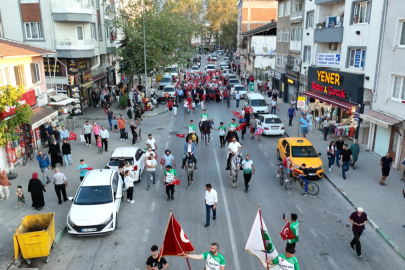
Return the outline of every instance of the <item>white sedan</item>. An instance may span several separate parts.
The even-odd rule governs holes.
[[[283,135],[285,132],[285,128],[281,120],[277,115],[271,114],[261,114],[256,118],[256,122],[261,122],[264,130],[263,133],[265,135]]]
[[[198,66],[192,66],[191,71],[193,74],[197,73],[199,70]]]
[[[131,174],[135,181],[142,181],[142,173],[144,170],[145,163],[144,165],[145,152],[143,149],[136,147],[119,147],[114,150],[111,154],[110,160],[106,168],[116,170],[119,174],[119,167],[120,163],[124,163],[124,167],[128,162],[131,167]]]
[[[67,230],[70,234],[79,235],[87,235],[104,234],[112,231],[117,228],[118,220],[118,214],[123,194],[123,183],[118,174],[115,170],[103,169],[96,169],[88,172],[78,189],[75,196],[68,199],[73,201],[67,217]]]

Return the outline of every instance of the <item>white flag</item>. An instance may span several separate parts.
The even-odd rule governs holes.
[[[260,260],[265,268],[267,268],[267,263],[265,262],[266,256],[267,251],[267,259],[272,260],[276,258],[278,254],[276,250],[268,233],[267,228],[261,216],[260,209],[259,209],[257,214],[250,234],[246,245],[245,250],[249,252]],[[270,267],[278,267],[276,266],[270,265]]]

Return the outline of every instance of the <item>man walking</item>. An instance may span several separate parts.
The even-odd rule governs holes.
[[[112,108],[108,108],[106,114],[107,114],[107,118],[110,126],[110,131],[112,131],[113,117],[113,111],[110,109]]]
[[[109,134],[108,130],[106,130],[104,126],[102,126],[100,131],[99,134],[101,136],[102,142],[102,148],[104,144],[105,153],[106,152],[108,151],[108,142]]]
[[[159,257],[158,246],[154,245],[151,248],[152,255],[148,258],[146,264],[146,268],[150,270],[162,270],[167,269],[169,265],[165,259],[164,257],[161,257],[159,262],[158,257]]]
[[[147,139],[146,144],[149,148],[150,146],[153,152],[154,151],[156,154],[157,148],[156,140],[153,138],[152,134],[148,134],[148,141]]]
[[[61,169],[57,168],[55,169],[55,173],[53,177],[53,182],[55,187],[55,191],[58,198],[58,203],[62,205],[61,192],[65,203],[68,199],[66,194],[67,180],[67,179],[65,175],[59,171]]]
[[[341,153],[340,159],[342,164],[342,171],[343,179],[347,180],[345,175],[346,171],[349,171],[350,165],[353,161],[353,158],[351,150],[349,149],[347,144],[344,144],[343,148],[344,149],[340,151]]]
[[[50,161],[47,155],[45,154],[40,150],[38,151],[37,160],[38,160],[41,171],[43,174],[43,178],[42,182],[43,186],[44,186],[51,181],[50,180],[47,174],[49,169],[50,169]]]
[[[86,146],[90,147],[91,145],[91,134],[93,127],[92,129],[92,125],[89,124],[89,121],[86,121],[85,125],[83,125],[82,134],[82,136],[83,134],[86,141]]]
[[[124,118],[123,120],[123,115],[120,115],[120,117],[117,121],[118,126],[120,133],[120,141],[124,141],[125,139],[125,124],[126,120]]]
[[[295,252],[295,248],[292,246],[287,246],[286,249],[286,253],[284,254],[278,255],[274,260],[270,260],[266,259],[265,262],[271,265],[278,265],[281,267],[278,269],[284,269],[299,270],[299,264],[297,258],[294,256]]]
[[[301,131],[302,134],[305,139],[305,136],[308,132],[308,120],[306,118],[306,114],[303,114],[302,118],[300,119]]]
[[[358,145],[358,140],[356,139],[354,139],[352,144],[350,145],[350,149],[352,152],[353,159],[353,163],[351,163],[352,168],[355,169],[355,163],[357,162],[360,150],[359,143]]]
[[[327,136],[329,132],[330,126],[330,118],[328,117],[323,121],[322,126],[324,134],[324,141],[328,140],[327,139]]]
[[[339,137],[339,140],[335,142],[336,154],[336,161],[337,167],[340,167],[339,163],[340,159],[341,151],[343,150],[344,142],[342,137]]]
[[[212,188],[211,184],[206,184],[205,200],[206,212],[206,222],[205,227],[208,227],[210,224],[210,212],[212,208],[213,214],[213,218],[215,221],[216,217],[216,206],[218,202],[217,194],[216,190],[212,189]]]
[[[243,168],[244,172],[243,177],[244,175],[245,187],[245,193],[247,193],[248,192],[249,184],[250,181],[253,174],[254,176],[255,172],[255,168],[253,164],[253,161],[251,160],[249,155],[247,155],[245,156],[245,160],[243,160],[241,164]]]
[[[165,165],[169,165],[171,166],[175,169],[176,167],[174,157],[171,153],[171,151],[167,149],[165,152],[165,156],[164,154],[163,159],[164,163],[161,165],[167,166]]]
[[[388,152],[387,151],[386,156],[382,157],[380,161],[380,165],[382,172],[382,176],[380,181],[380,185],[385,186],[386,186],[385,182],[386,178],[389,174],[392,164],[393,160],[391,156],[390,158],[390,153]]]
[[[353,239],[349,244],[350,248],[354,250],[354,246],[356,246],[357,257],[361,258],[361,248],[360,237],[365,228],[364,226],[368,223],[367,215],[364,211],[362,207],[358,207],[356,212],[354,212],[350,215],[349,220],[353,225],[352,226],[353,235],[354,235]]]
[[[69,132],[64,125],[63,127],[62,125],[62,130],[60,132],[60,137],[62,141],[66,139],[67,140],[69,140]]]
[[[163,181],[166,187],[166,193],[168,197],[167,200],[168,202],[170,199],[174,200],[174,198],[173,196],[175,191],[174,188],[174,184],[171,183],[176,180],[177,176],[177,173],[175,169],[174,168],[173,170],[171,165],[166,165],[166,170],[164,174]]]
[[[294,105],[290,105],[292,106],[288,109],[287,115],[289,118],[289,126],[292,126],[292,121],[294,116],[296,116],[295,109],[294,110]]]
[[[291,220],[290,225],[290,229],[293,234],[294,234],[295,238],[293,239],[287,239],[287,243],[286,247],[291,246],[296,247],[296,243],[299,242],[299,223],[297,219],[298,218],[297,214],[293,213],[292,212],[290,218]],[[289,222],[286,216],[284,216],[284,220],[288,223]]]
[[[240,107],[239,106],[240,99],[240,95],[239,91],[236,91],[235,94],[236,104],[236,108]]]
[[[225,270],[225,258],[222,254],[218,252],[220,246],[216,243],[212,243],[209,252],[206,252],[200,255],[192,254],[184,254],[184,257],[196,260],[202,260],[204,259],[206,263],[205,269],[224,270]]]

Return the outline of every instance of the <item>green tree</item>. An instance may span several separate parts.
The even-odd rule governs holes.
[[[238,25],[236,20],[232,21],[229,21],[225,23],[221,24],[220,32],[220,36],[221,46],[222,47],[226,49],[232,49],[230,48],[236,49],[237,45],[237,29]]]

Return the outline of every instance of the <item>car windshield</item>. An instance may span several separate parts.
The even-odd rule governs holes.
[[[113,202],[112,194],[111,190],[111,186],[82,186],[79,190],[75,199],[75,200],[74,204],[81,205],[94,205],[105,204]]]
[[[246,91],[244,87],[243,86],[239,86],[234,88],[236,89],[234,90],[239,91]]]
[[[267,106],[266,102],[263,98],[263,100],[259,99],[260,100],[251,100],[251,106]]]
[[[198,67],[192,67],[192,70],[198,70]]]
[[[163,77],[162,79],[161,77],[161,82],[170,82],[170,78],[168,77]]]
[[[280,119],[278,118],[266,118],[265,120],[265,124],[275,124],[282,123]]]
[[[234,84],[239,84],[239,81],[237,80],[230,80],[229,83]]]
[[[175,90],[175,89],[171,87],[169,88],[164,88],[164,90],[162,91],[167,92],[174,92]]]
[[[229,75],[229,77],[228,75],[229,79],[236,79],[237,78],[236,75]]]
[[[213,66],[207,66],[207,69],[215,69],[215,67]]]
[[[297,157],[301,158],[308,157],[318,157],[318,156],[313,146],[292,146],[292,157]]]
[[[128,161],[132,166],[134,163],[134,162],[133,158],[111,158],[109,164],[109,166],[116,166],[118,167],[121,161],[123,161],[125,165]]]
[[[166,72],[173,73],[177,73],[176,68],[166,68]]]

